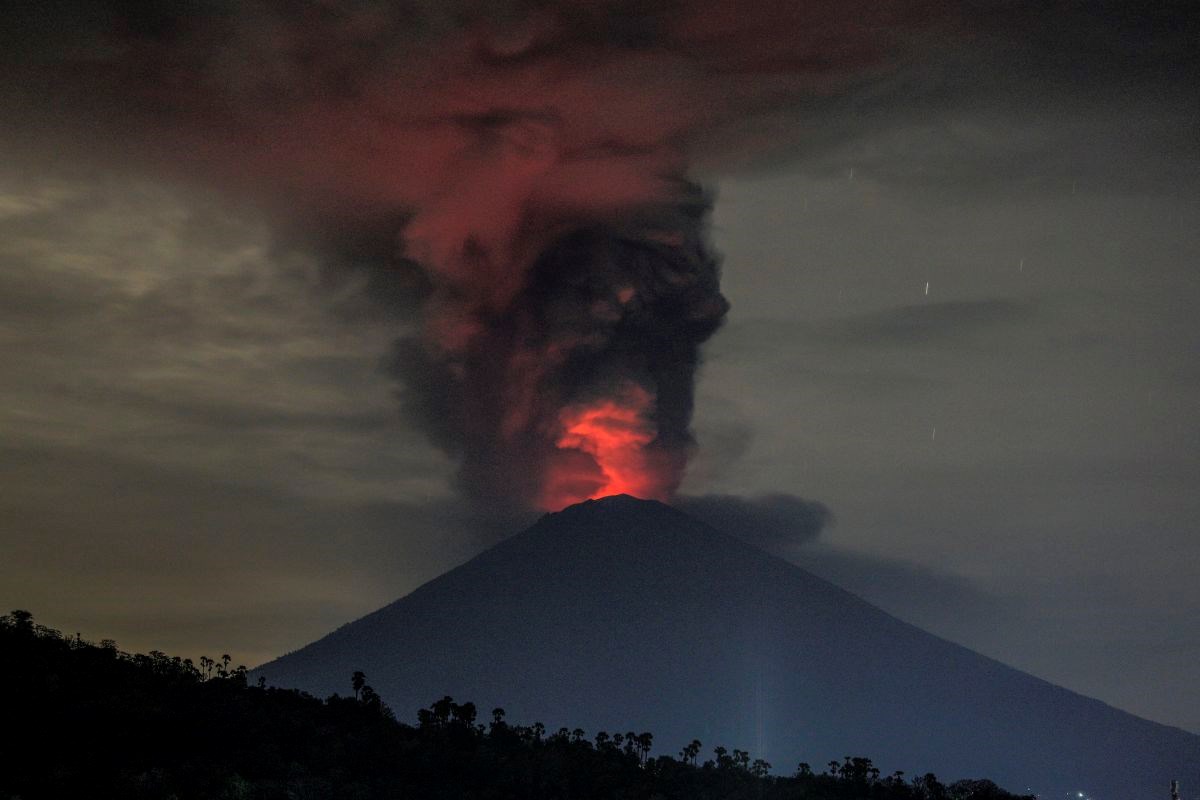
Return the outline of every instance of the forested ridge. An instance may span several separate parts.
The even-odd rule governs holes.
[[[16,611],[0,618],[0,684],[3,688],[3,746],[0,750],[0,798],[172,798],[321,799],[416,798],[546,798],[680,800],[1017,800],[988,780],[960,780],[945,785],[933,775],[882,775],[866,757],[843,757],[815,768],[806,763],[772,766],[744,751],[716,746],[706,752],[701,742],[658,743],[649,732],[596,733],[509,723],[500,708],[480,716],[473,703],[444,698],[419,711],[416,726],[400,723],[359,671],[347,677],[347,694],[320,699],[301,692],[249,684],[245,667],[233,667],[228,656],[194,662],[156,652],[129,655],[108,640],[95,644],[37,624],[28,612]],[[651,755],[665,744],[680,747],[675,755]]]

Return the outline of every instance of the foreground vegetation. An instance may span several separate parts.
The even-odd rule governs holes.
[[[510,725],[499,708],[481,723],[474,705],[445,698],[420,711],[416,727],[398,722],[360,672],[348,677],[350,694],[321,700],[297,691],[249,685],[244,667],[231,668],[229,657],[195,663],[156,652],[128,655],[107,640],[95,645],[36,624],[26,611],[0,617],[0,679],[4,741],[0,750],[0,798],[179,798],[345,799],[390,798],[591,798],[809,800],[1017,800],[987,780],[959,781],[945,786],[931,773],[910,780],[900,773],[883,777],[867,758],[844,758],[816,771],[803,762],[787,777],[743,751],[716,747],[708,760],[701,760],[701,742],[684,743],[677,756],[650,756],[655,743],[650,733],[599,733],[589,739],[581,729],[548,733],[541,724]]]

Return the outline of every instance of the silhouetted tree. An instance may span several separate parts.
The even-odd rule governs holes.
[[[714,747],[715,760],[695,765],[702,744],[694,739],[674,758],[664,755],[651,759],[651,733],[595,734],[594,747],[582,729],[562,727],[547,741],[543,724],[509,725],[501,708],[493,709],[490,730],[476,723],[476,705],[445,697],[420,710],[416,727],[399,723],[360,671],[350,677],[356,696],[319,699],[298,692],[247,683],[245,667],[201,657],[199,665],[155,651],[144,655],[119,652],[114,644],[101,648],[35,624],[31,614],[14,612],[0,619],[0,687],[20,687],[5,694],[5,725],[21,734],[6,745],[4,769],[0,769],[0,798],[119,797],[133,800],[290,799],[372,800],[397,797],[508,800],[540,797],[594,800],[1019,800],[987,780],[957,781],[946,788],[930,773],[906,783],[901,772],[882,780],[869,758],[853,757],[830,762],[830,773],[817,775],[802,761],[793,777],[771,776],[769,763],[744,751]]]
[[[477,715],[476,705],[470,701],[462,704],[451,704],[451,718],[454,723],[465,726],[473,726]]]
[[[647,731],[637,735],[634,739],[636,747],[639,763],[643,765],[647,762],[649,753],[652,747],[653,735]]]
[[[34,625],[32,613],[26,610],[17,609],[10,612],[9,617],[14,631],[19,634],[28,635],[34,633]]]
[[[913,792],[922,800],[946,800],[947,796],[947,791],[945,786],[939,782],[934,773],[927,773],[921,776],[914,777],[912,781]]]

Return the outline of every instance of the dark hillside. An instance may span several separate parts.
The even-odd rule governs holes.
[[[340,687],[351,669],[364,668],[389,704],[410,709],[444,693],[505,706],[518,718],[607,730],[651,729],[671,747],[694,736],[760,754],[769,761],[786,764],[798,753],[871,753],[886,771],[928,769],[947,775],[989,775],[1005,786],[1053,797],[1077,791],[1099,796],[1154,797],[1170,777],[1200,783],[1200,737],[1125,713],[1014,669],[901,622],[850,593],[661,503],[619,496],[567,507],[403,598],[255,671],[271,684],[326,694]]]
[[[541,725],[513,726],[498,709],[479,718],[474,705],[444,699],[419,712],[416,727],[399,723],[360,674],[346,677],[347,696],[320,700],[299,692],[247,685],[245,671],[205,660],[201,667],[158,653],[131,656],[108,645],[98,647],[35,625],[26,612],[0,617],[0,679],[4,723],[0,751],[0,798],[32,800],[74,798],[259,800],[412,798],[555,799],[735,800],[1018,800],[987,781],[962,781],[946,786],[929,774],[913,780],[881,775],[866,758],[847,759],[813,770],[801,764],[791,778],[768,775],[769,765],[740,750],[715,748],[707,761],[699,742],[683,741],[677,757],[650,757],[654,741],[650,733],[598,733],[590,739],[578,728],[550,733]]]

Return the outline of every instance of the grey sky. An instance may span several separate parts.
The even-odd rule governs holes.
[[[1196,59],[1181,52],[1194,17],[1169,4],[1144,16],[1081,12],[1072,30],[1011,29],[934,66],[915,65],[867,95],[827,98],[777,119],[788,145],[769,157],[702,165],[717,194],[712,228],[732,309],[726,326],[707,347],[694,420],[700,447],[683,488],[688,494],[789,492],[828,505],[838,523],[815,539],[779,550],[903,618],[1028,671],[1156,720],[1200,731],[1200,697],[1191,681],[1200,658],[1200,492],[1200,270],[1200,113],[1186,90]],[[406,322],[371,312],[348,282],[329,287],[317,256],[288,245],[253,204],[84,155],[61,161],[10,142],[0,161],[0,606],[29,608],[48,625],[184,655],[229,653],[251,665],[297,646],[408,591],[492,542],[497,534],[464,510],[451,491],[452,465],[397,413],[393,382],[378,366]]]
[[[697,473],[707,470],[717,491],[743,492],[786,487],[830,505],[839,520],[827,543],[961,577],[1005,605],[973,620],[971,604],[933,602],[914,586],[904,599],[865,569],[842,578],[900,615],[1020,667],[1162,720],[1195,727],[1199,706],[1188,676],[1200,652],[1200,631],[1190,622],[1200,601],[1197,585],[1200,461],[1197,303],[1200,209],[1194,201],[1062,190],[942,201],[928,190],[879,185],[858,169],[853,180],[786,178],[725,186],[716,221],[728,255],[725,285],[738,315],[710,349],[697,421],[698,431],[754,431],[731,464],[720,452],[702,453]],[[754,269],[736,269],[743,257]]]

